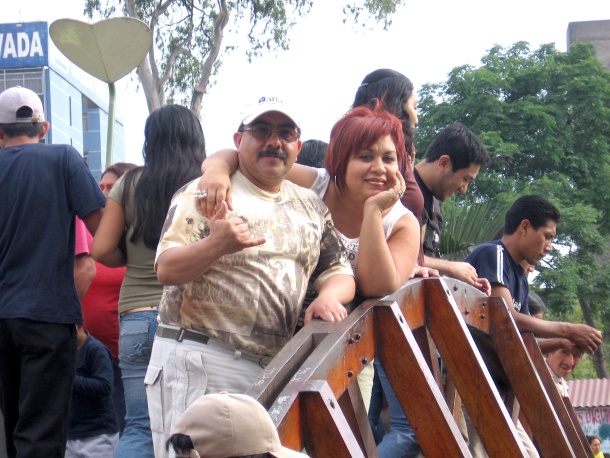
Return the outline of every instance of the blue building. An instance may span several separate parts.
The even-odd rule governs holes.
[[[47,22],[31,22],[26,23],[0,24],[0,92],[14,86],[21,86],[32,90],[40,96],[44,107],[46,118],[51,124],[51,128],[45,139],[46,143],[63,144],[70,144],[81,153],[87,162],[94,176],[98,179],[105,168],[109,101],[108,85],[83,71],[72,63],[55,47],[50,39]],[[113,162],[125,161],[124,125],[122,113],[117,109],[115,115]],[[120,97],[119,90],[116,97]],[[116,106],[120,105],[118,99]]]

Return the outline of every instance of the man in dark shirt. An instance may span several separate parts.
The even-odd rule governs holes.
[[[504,234],[501,239],[479,245],[466,257],[466,261],[476,269],[480,276],[486,278],[491,284],[491,295],[503,298],[520,332],[531,332],[537,337],[551,338],[546,341],[546,351],[552,351],[553,344],[557,348],[565,347],[565,338],[579,348],[590,353],[594,352],[601,344],[602,336],[598,330],[586,325],[543,320],[530,316],[528,300],[529,287],[526,273],[522,266],[524,262],[535,266],[541,259],[552,251],[552,241],[556,233],[556,225],[560,218],[560,214],[556,207],[544,198],[533,195],[527,195],[518,199],[509,209],[505,218]],[[469,434],[469,447],[474,458],[486,456],[476,433],[466,414]],[[538,457],[538,453],[521,426],[517,423],[517,428],[530,457]]]
[[[0,94],[0,194],[2,198],[0,214],[0,408],[4,416],[8,457],[64,457],[71,391],[74,374],[76,347],[75,324],[83,323],[80,303],[74,283],[75,236],[75,215],[82,219],[90,233],[94,234],[101,218],[105,199],[82,156],[70,145],[49,145],[40,143],[51,125],[45,121],[41,99],[32,90],[13,86]]]
[[[464,262],[455,262],[443,259],[437,257],[443,223],[441,210],[439,202],[444,201],[458,192],[464,194],[467,190],[468,186],[477,176],[481,168],[487,164],[489,159],[486,149],[479,138],[462,124],[454,122],[439,133],[427,150],[423,160],[418,163],[415,168],[415,177],[424,197],[424,207],[422,217],[422,238],[426,267],[437,269],[440,273],[463,281],[469,284],[486,290],[487,286],[480,283],[476,270]]]
[[[556,225],[560,217],[559,211],[547,200],[538,196],[528,195],[519,198],[506,213],[504,234],[500,240],[485,243],[476,247],[464,260],[471,264],[481,276],[487,278],[491,284],[492,296],[502,297],[506,302],[520,332],[531,332],[538,337],[559,338],[568,339],[587,353],[593,353],[601,343],[601,332],[587,325],[542,320],[529,316],[528,297],[529,288],[525,271],[521,265],[523,261],[535,266],[545,256],[552,251],[552,241],[556,233]]]

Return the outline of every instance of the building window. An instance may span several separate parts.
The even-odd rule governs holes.
[[[16,69],[12,70],[4,69],[0,69],[0,92],[2,92],[8,88],[19,86],[32,90],[34,92],[40,97],[47,120],[48,118],[48,111],[45,105],[44,90],[44,75],[42,67],[37,69]],[[46,143],[46,137],[40,140],[41,143]]]
[[[0,69],[0,92],[1,92],[10,87],[19,86],[27,88],[35,92],[43,99],[44,77],[43,68],[38,69],[26,70],[25,69],[11,70],[5,69],[7,70]]]

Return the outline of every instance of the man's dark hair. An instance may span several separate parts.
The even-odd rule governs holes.
[[[24,135],[31,138],[34,138],[39,136],[43,129],[43,122],[37,123],[20,123],[4,124],[0,124],[0,129],[4,132],[7,137],[18,137]]]
[[[323,168],[328,145],[329,144],[321,140],[311,139],[303,142],[301,150],[297,158],[297,163],[303,165],[319,168]]]
[[[25,135],[31,138],[38,137],[43,130],[44,124],[43,122],[32,123],[30,122],[21,122],[17,123],[0,124],[0,130],[1,128],[7,137],[17,137]],[[33,116],[33,111],[30,107],[24,106],[20,108],[16,112],[17,117],[21,117],[25,118]]]
[[[535,195],[527,195],[521,197],[514,202],[507,212],[505,217],[504,234],[509,235],[513,234],[517,229],[523,220],[528,220],[534,229],[537,230],[541,227],[546,225],[550,220],[558,223],[560,219],[560,211],[551,203],[542,197]]]
[[[546,306],[541,297],[531,290],[528,294],[528,299],[529,309],[530,315],[535,315],[540,313],[544,314],[546,311]]]
[[[444,155],[449,156],[452,162],[452,171],[455,172],[461,169],[467,168],[474,164],[485,167],[489,161],[489,157],[486,149],[479,137],[467,128],[462,123],[453,123],[441,131],[435,138],[426,151],[424,158],[425,162],[434,162]]]
[[[189,451],[194,449],[194,445],[190,437],[190,436],[183,434],[177,433],[170,436],[166,443],[166,450],[170,451],[169,450],[170,445],[172,446],[176,454],[183,452]]]

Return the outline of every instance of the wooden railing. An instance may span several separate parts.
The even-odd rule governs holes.
[[[459,281],[445,278],[413,279],[395,293],[384,298],[367,301],[357,307],[340,323],[313,322],[304,327],[269,364],[248,392],[268,409],[284,445],[297,450],[305,450],[310,457],[377,457],[377,452],[356,378],[363,368],[375,358],[379,359],[426,456],[471,456],[457,422],[463,402],[485,448],[491,457],[527,456],[514,425],[519,416],[531,435],[542,457],[593,457],[568,399],[562,399],[556,388],[533,335],[520,335],[503,299],[485,297],[481,292]],[[439,354],[445,368],[441,375]]]

